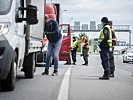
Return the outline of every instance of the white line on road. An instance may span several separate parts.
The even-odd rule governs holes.
[[[127,66],[125,67],[132,68],[133,68],[133,66]]]
[[[67,70],[64,76],[61,86],[58,97],[58,100],[68,100],[68,95],[69,81],[70,75],[72,66],[70,66]]]

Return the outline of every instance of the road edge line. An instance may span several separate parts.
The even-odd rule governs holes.
[[[65,73],[61,86],[59,93],[58,98],[57,100],[68,100],[68,91],[69,85],[70,75],[72,67],[73,66],[70,66]]]

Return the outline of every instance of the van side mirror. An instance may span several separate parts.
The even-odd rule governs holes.
[[[37,14],[37,7],[32,5],[27,5],[27,7],[26,8],[22,7],[19,7],[16,14],[15,18],[16,22],[20,23],[20,22],[24,21],[28,21],[26,22],[30,25],[37,24],[38,23]],[[24,14],[26,13],[26,17]],[[25,12],[25,11],[26,11],[27,12]]]
[[[30,24],[37,24],[38,23],[37,14],[37,7],[32,5],[28,5],[27,11],[26,14],[26,21]]]

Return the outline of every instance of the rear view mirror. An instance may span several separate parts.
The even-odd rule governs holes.
[[[30,24],[37,24],[38,23],[37,14],[37,7],[32,5],[28,5],[26,15],[26,21]]]
[[[37,15],[37,7],[32,5],[27,5],[27,8],[21,7],[18,8],[15,18],[17,23],[18,22],[19,23],[23,21],[28,21],[26,22],[30,25],[39,23],[38,22]],[[26,10],[26,17],[24,17],[25,12]]]

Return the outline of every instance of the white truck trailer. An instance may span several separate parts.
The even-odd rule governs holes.
[[[44,16],[45,0],[0,0],[0,79],[1,89],[4,90],[13,90],[15,86],[15,81],[17,76],[17,72],[20,71],[21,68],[23,68],[24,74],[26,78],[33,78],[34,76],[35,67],[36,61],[36,55],[40,50],[41,52],[43,35],[44,25]]]

